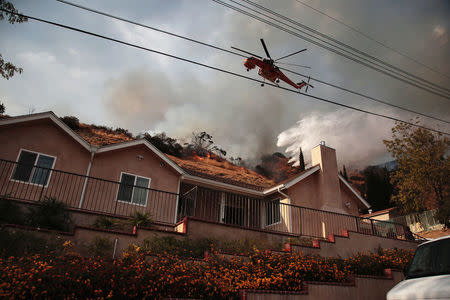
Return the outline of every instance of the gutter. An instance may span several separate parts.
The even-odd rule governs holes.
[[[181,176],[181,180],[183,180],[200,183],[206,184],[211,186],[218,187],[228,190],[240,192],[260,197],[264,196],[264,193],[261,191],[254,190],[229,184],[216,181],[215,180],[207,179],[192,175],[188,174],[185,174]]]

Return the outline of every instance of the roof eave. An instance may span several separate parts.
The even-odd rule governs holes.
[[[9,119],[0,120],[0,125],[6,125],[19,123],[32,121],[45,119],[49,119],[52,121],[75,140],[83,147],[90,152],[94,152],[97,148],[88,143],[56,116],[51,110],[47,112],[39,113],[29,115],[25,115],[8,118]]]
[[[249,194],[260,197],[264,196],[263,192],[230,184],[221,182],[192,175],[188,174],[184,174],[181,178],[181,180],[188,180],[192,182],[201,183],[225,189],[243,193]]]
[[[371,207],[369,203],[363,199],[355,189],[346,181],[344,177],[339,174],[338,175],[339,179],[349,188],[351,192],[355,194],[358,199],[368,208],[370,208]]]
[[[185,171],[180,167],[173,161],[153,145],[151,143],[144,139],[139,139],[135,140],[119,143],[103,146],[98,149],[97,153],[101,153],[120,149],[134,146],[139,145],[144,145],[157,155],[160,158],[169,165],[181,175],[185,174]]]

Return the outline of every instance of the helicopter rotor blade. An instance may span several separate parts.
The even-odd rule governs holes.
[[[260,40],[262,44],[266,54],[269,59],[272,59],[268,51],[265,43],[263,39],[261,38]]]
[[[309,66],[301,65],[297,64],[287,63],[277,62],[277,65],[284,64],[282,65],[287,65],[301,67],[311,69],[311,67]]]
[[[263,59],[261,56],[257,55],[247,51],[234,47],[230,47],[233,49],[246,53],[258,58]]]
[[[276,61],[292,56],[299,53],[307,50],[306,48],[295,52],[282,57],[275,60]]]

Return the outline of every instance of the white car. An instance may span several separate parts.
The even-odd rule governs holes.
[[[405,279],[399,283],[387,293],[387,300],[434,299],[450,299],[450,235],[425,242],[418,246],[415,255],[409,268],[405,275]]]

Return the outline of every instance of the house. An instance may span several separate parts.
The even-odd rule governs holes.
[[[137,210],[151,213],[153,220],[161,224],[173,225],[187,217],[214,223],[277,232],[324,237],[331,233],[339,234],[344,229],[357,231],[361,228],[374,229],[370,221],[358,218],[359,212],[371,207],[338,172],[336,151],[322,143],[312,149],[312,167],[283,182],[277,183],[248,169],[234,165],[226,161],[199,157],[176,157],[164,154],[146,140],[123,137],[119,139],[101,139],[101,133],[88,132],[83,128],[73,131],[52,112],[41,113],[0,119],[0,196],[21,201],[39,201],[46,197],[53,197],[64,202],[74,210],[117,216],[127,216]]]

